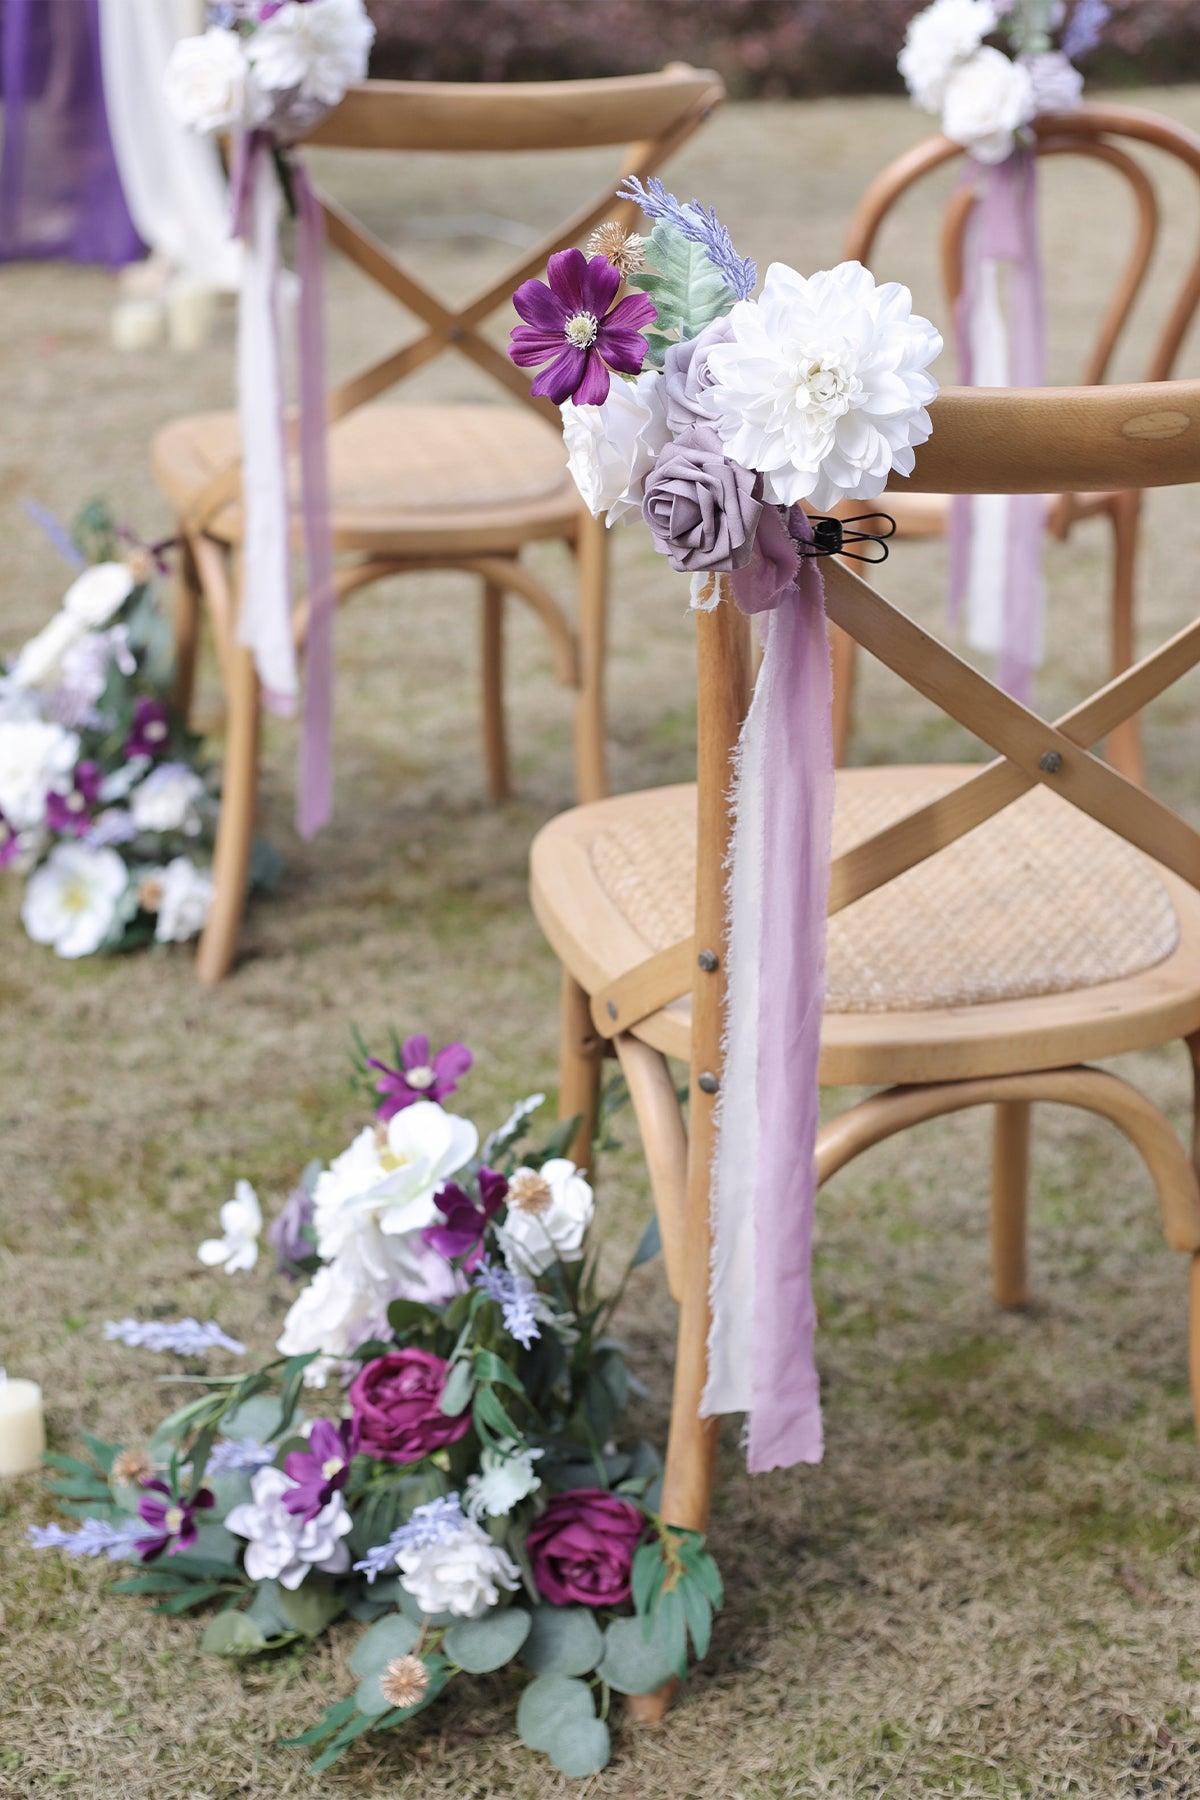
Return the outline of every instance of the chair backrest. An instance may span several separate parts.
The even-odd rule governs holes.
[[[583,81],[495,84],[370,81],[357,85],[303,142],[323,150],[420,153],[544,152],[613,146],[623,152],[614,176],[598,194],[521,255],[520,259],[459,307],[447,305],[402,266],[390,249],[336,200],[318,194],[329,243],[424,323],[419,336],[369,364],[331,391],[327,407],[331,424],[366,404],[442,354],[453,351],[467,357],[514,396],[557,424],[557,407],[529,393],[530,381],[479,329],[525,279],[542,271],[550,254],[576,242],[602,219],[612,218],[634,226],[637,206],[613,200],[613,188],[629,174],[646,179],[701,126],[725,95],[721,79],[711,72],[673,63],[655,74]],[[241,466],[235,463],[208,482],[189,510],[195,525],[211,517],[237,493]]]
[[[1156,114],[1117,105],[1086,105],[1072,113],[1044,115],[1035,122],[1035,153],[1040,157],[1075,157],[1106,167],[1128,188],[1133,204],[1133,239],[1079,377],[1089,386],[1107,380],[1117,346],[1144,288],[1163,224],[1156,182],[1127,146],[1144,146],[1172,157],[1200,182],[1200,136],[1176,122]],[[864,194],[853,217],[846,240],[846,256],[871,266],[876,240],[886,218],[912,188],[945,164],[966,157],[961,146],[940,134],[923,141],[882,170]],[[1182,278],[1152,344],[1142,375],[1146,381],[1164,381],[1172,375],[1182,342],[1200,304],[1200,208],[1193,215],[1184,243],[1193,246]],[[972,187],[964,183],[953,192],[942,219],[941,262],[947,299],[952,308],[962,288],[964,231],[975,200]],[[1182,236],[1182,228],[1172,216],[1171,231]]]

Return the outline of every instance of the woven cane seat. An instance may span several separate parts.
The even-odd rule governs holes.
[[[578,513],[578,496],[566,470],[561,433],[525,406],[463,403],[438,406],[371,406],[353,412],[330,429],[329,446],[335,536],[343,547],[396,548],[415,553],[441,545],[449,534],[472,547],[508,547],[532,536],[561,534]],[[239,455],[239,432],[234,412],[216,412],[177,419],[158,433],[151,453],[155,475],[166,496],[181,510]],[[208,523],[211,535],[235,542],[241,535],[241,506],[231,502]]]

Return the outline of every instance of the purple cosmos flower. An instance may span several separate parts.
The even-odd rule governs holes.
[[[7,867],[21,853],[21,838],[0,812],[0,869]]]
[[[131,728],[124,747],[124,755],[126,759],[138,756],[152,759],[162,755],[167,747],[170,735],[169,710],[162,701],[145,697],[136,700]]]
[[[472,1053],[462,1043],[452,1043],[431,1057],[429,1038],[424,1033],[407,1038],[401,1049],[401,1069],[393,1069],[378,1059],[368,1058],[368,1066],[380,1073],[374,1087],[381,1098],[376,1110],[377,1118],[385,1122],[408,1106],[422,1100],[431,1100],[439,1104],[456,1090],[459,1081],[470,1069],[473,1063]]]
[[[634,376],[641,371],[648,347],[641,329],[657,319],[657,310],[646,294],[634,291],[612,306],[621,283],[621,273],[603,256],[586,257],[573,247],[553,255],[548,262],[548,284],[532,278],[521,285],[513,295],[514,308],[526,323],[513,329],[509,349],[510,358],[521,367],[550,363],[533,381],[531,392],[561,405],[569,399],[576,404],[603,404],[610,390],[609,368]]]
[[[135,1546],[143,1562],[153,1561],[165,1552],[175,1555],[190,1548],[197,1540],[198,1530],[195,1513],[214,1506],[214,1495],[206,1488],[200,1488],[190,1501],[175,1497],[166,1483],[158,1478],[147,1483],[138,1507],[139,1516],[150,1529],[150,1535],[135,1540]]]
[[[47,797],[45,819],[46,827],[55,834],[79,837],[86,835],[91,825],[91,809],[98,799],[102,778],[100,766],[90,759],[78,762],[73,772],[71,789],[66,793],[51,792]]]
[[[314,1243],[305,1235],[305,1229],[311,1226],[314,1214],[314,1201],[310,1190],[302,1181],[291,1190],[280,1212],[267,1228],[266,1236],[275,1251],[280,1272],[294,1275],[298,1273],[297,1266],[314,1254]]]
[[[482,1205],[478,1208],[458,1183],[446,1183],[435,1196],[435,1202],[447,1223],[426,1228],[422,1232],[423,1240],[449,1261],[461,1259],[461,1268],[470,1273],[483,1261],[483,1240],[487,1225],[503,1204],[508,1190],[506,1177],[485,1167],[480,1169],[478,1179]]]
[[[283,1505],[290,1513],[302,1515],[305,1521],[313,1519],[346,1483],[357,1442],[357,1428],[354,1421],[343,1421],[340,1426],[319,1419],[313,1426],[306,1450],[290,1452],[284,1462],[284,1471],[297,1485],[283,1496]]]

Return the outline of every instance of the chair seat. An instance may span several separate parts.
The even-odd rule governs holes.
[[[936,1080],[1053,1067],[1065,1060],[1111,1055],[1200,1027],[1200,895],[1041,786],[979,828],[830,919],[821,1076],[830,1085]],[[632,794],[575,809],[546,825],[535,842],[532,862],[534,910],[554,949],[589,994],[691,933],[693,916],[696,794],[689,785]],[[835,856],[979,771],[977,765],[839,771],[834,832]],[[688,1055],[690,1000],[683,999],[638,1026],[637,1035],[669,1054]]]
[[[444,553],[448,541],[465,552],[514,550],[531,538],[568,535],[580,509],[577,492],[566,469],[561,433],[526,407],[465,403],[436,406],[372,406],[350,414],[331,429],[329,441],[335,543],[340,548],[415,555]],[[240,453],[238,423],[234,412],[212,412],[178,419],[159,431],[151,451],[155,476],[167,497],[181,510]],[[241,539],[241,505],[235,502],[223,508],[207,526],[209,534],[231,544]]]

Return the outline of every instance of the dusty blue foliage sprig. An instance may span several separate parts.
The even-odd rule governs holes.
[[[740,300],[752,296],[757,281],[757,267],[753,260],[737,255],[728,231],[720,222],[714,210],[703,206],[695,199],[684,205],[654,176],[645,185],[636,177],[630,176],[618,191],[617,198],[633,201],[648,218],[661,221],[675,228],[684,237],[700,246]]]

